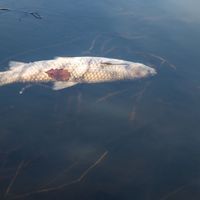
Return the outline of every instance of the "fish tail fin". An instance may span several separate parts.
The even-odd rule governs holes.
[[[1,72],[0,73],[0,86],[1,86],[17,82],[19,81],[19,76],[22,69],[25,63],[13,61],[12,61],[10,62],[9,63],[9,70]]]
[[[14,81],[14,80],[11,75],[10,71],[5,71],[7,72],[0,72],[0,86],[1,86],[13,83]]]

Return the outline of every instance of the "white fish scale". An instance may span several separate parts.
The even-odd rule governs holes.
[[[73,59],[71,64],[72,68],[72,71],[70,72],[75,79],[78,78],[79,78],[85,74],[87,70],[88,70],[90,66],[89,65],[91,59],[87,59],[79,58],[78,59],[74,60],[76,59]]]
[[[21,82],[47,82],[52,80],[49,76],[42,73],[38,73],[40,74],[30,75],[28,75],[24,77],[21,78]]]
[[[125,61],[117,60],[113,59],[113,60],[102,58],[84,57],[82,58],[75,58],[77,59],[72,58],[71,62],[68,63],[69,67],[70,68],[68,68],[71,75],[70,81],[89,82],[89,83],[96,82],[112,81],[117,80],[121,80],[127,78],[130,71],[124,66]],[[129,61],[125,64],[129,65]],[[116,64],[111,64],[114,63]],[[117,64],[119,65],[114,65]]]
[[[24,63],[14,62],[10,63],[11,68],[7,71],[3,72],[0,72],[0,85],[10,84],[16,82],[53,82],[55,85],[54,89],[60,89],[72,86],[73,85],[84,82],[87,83],[92,83],[113,81],[126,79],[130,79],[141,78],[156,74],[156,71],[154,69],[140,63],[136,63],[122,60],[106,58],[98,57],[62,57],[52,60],[41,61],[30,63]],[[63,69],[69,71],[70,77],[68,81],[58,81],[48,75],[47,71],[52,69],[54,70],[59,69]]]
[[[104,82],[118,80],[122,80],[126,78],[128,72],[127,71],[122,69],[118,66],[107,67],[107,65],[104,69],[102,66],[98,68],[96,67],[92,69],[93,66],[91,66],[91,70],[90,70],[84,74],[83,78],[83,82],[90,82],[88,83],[97,82]]]
[[[19,78],[19,82],[45,82],[52,81],[52,77],[51,79],[46,72],[47,71],[49,66],[47,64],[43,62],[40,62],[36,64],[34,62],[33,64],[31,63],[24,67],[25,68],[21,70],[21,76]]]

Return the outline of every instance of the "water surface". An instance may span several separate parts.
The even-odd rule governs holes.
[[[1,199],[43,199],[88,199],[101,200],[134,199],[138,200],[195,199],[200,199],[200,138],[199,134],[200,126],[200,75],[199,64],[200,28],[199,1],[168,0],[164,2],[159,1],[109,0],[96,1],[86,0],[60,0],[56,1],[46,0],[35,1],[29,0],[0,0],[0,8],[9,8],[11,11],[0,10],[0,67],[2,71],[7,69],[9,61],[14,60],[26,62],[49,59],[59,56],[104,56],[140,62],[156,68],[158,72],[157,76],[142,80],[86,85],[80,85],[59,91],[52,91],[50,87],[40,86],[34,86],[25,90],[21,96],[19,91],[26,85],[18,84],[0,87],[0,191]],[[29,13],[36,13],[39,18]]]

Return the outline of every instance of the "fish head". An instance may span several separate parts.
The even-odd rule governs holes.
[[[151,76],[153,76],[157,74],[156,70],[153,68],[145,65],[141,63],[130,63],[128,66],[130,76],[132,77],[130,78],[141,78]]]

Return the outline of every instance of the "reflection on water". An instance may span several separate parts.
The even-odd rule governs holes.
[[[34,86],[23,90],[23,95],[18,94],[25,85],[17,84],[0,88],[0,191],[1,199],[110,199],[199,199],[199,177],[200,158],[199,143],[200,92],[199,69],[199,16],[195,8],[200,4],[196,1],[177,1],[169,0],[164,3],[158,1],[150,2],[145,0],[139,1],[129,1],[113,0],[93,1],[89,0],[83,1],[62,0],[56,1],[26,1],[0,0],[0,7],[10,9],[10,11],[0,10],[0,50],[1,70],[5,70],[10,60],[15,60],[27,62],[38,60],[50,59],[56,56],[104,56],[140,62],[155,67],[158,72],[157,76],[145,80],[89,85],[80,85],[56,92],[45,86]],[[37,13],[42,19],[38,19],[28,13]]]

